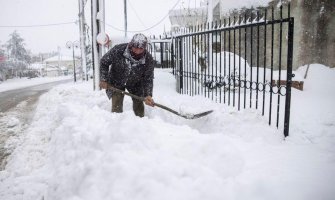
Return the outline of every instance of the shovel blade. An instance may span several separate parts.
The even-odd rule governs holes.
[[[193,114],[179,115],[187,119],[195,119],[203,117],[213,112],[213,110],[210,110],[208,111],[196,114]]]

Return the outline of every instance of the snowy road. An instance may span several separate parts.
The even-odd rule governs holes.
[[[0,151],[0,171],[4,168],[6,162],[5,161],[6,157],[10,154],[12,148],[5,148],[5,144],[8,138],[13,135],[17,135],[23,132],[25,128],[29,126],[34,111],[36,107],[36,103],[40,96],[41,95],[57,85],[71,81],[72,80],[63,80],[50,83],[46,83],[34,86],[31,86],[19,89],[11,90],[0,93]]]
[[[36,101],[40,95],[46,92],[56,85],[63,84],[61,83],[66,83],[73,80],[63,80],[55,82],[42,84],[36,86],[32,86],[20,89],[13,90],[2,92],[0,94],[0,100],[1,98],[0,105],[0,112],[5,112],[19,104],[20,102],[25,101],[32,103],[36,102]]]

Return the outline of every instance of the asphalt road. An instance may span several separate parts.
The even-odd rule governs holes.
[[[60,81],[32,86],[24,88],[2,92],[0,92],[0,170],[4,170],[6,163],[6,159],[16,147],[9,145],[5,146],[7,140],[11,137],[18,137],[30,124],[36,108],[37,104],[36,104],[40,96],[55,86],[64,83],[70,82],[73,80],[64,80]]]
[[[36,102],[40,95],[46,92],[56,85],[72,81],[73,80],[61,80],[63,81],[59,81],[50,83],[42,84],[34,86],[30,86],[25,88],[13,90],[2,92],[0,92],[0,112],[5,112],[16,106],[21,102],[24,101],[28,101],[32,103]]]

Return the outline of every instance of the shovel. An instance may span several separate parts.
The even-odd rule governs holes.
[[[184,118],[187,119],[195,119],[200,118],[209,114],[213,112],[213,110],[211,110],[204,112],[196,114],[186,114],[180,113],[168,107],[161,104],[155,102],[154,105],[165,110],[170,112],[174,114]],[[108,85],[108,89],[109,89],[116,92],[121,93],[125,95],[129,96],[133,98],[144,102],[145,100],[145,98],[137,96],[128,92],[121,90],[111,86],[112,85]]]

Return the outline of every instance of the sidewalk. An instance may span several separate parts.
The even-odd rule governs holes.
[[[62,199],[85,200],[97,199],[138,200],[195,200],[248,199],[252,200],[267,199],[312,200],[318,197],[324,200],[332,200],[335,194],[333,189],[335,177],[334,119],[333,104],[330,100],[335,87],[330,84],[320,85],[319,75],[324,76],[325,83],[334,80],[335,71],[327,68],[316,68],[312,70],[304,92],[293,90],[292,132],[285,141],[281,132],[272,126],[268,126],[267,119],[254,109],[247,109],[238,112],[232,108],[212,101],[201,96],[191,96],[178,94],[174,88],[176,79],[165,70],[155,69],[154,99],[158,102],[173,108],[196,113],[204,110],[215,109],[212,114],[196,120],[187,120],[158,108],[145,107],[146,116],[140,119],[133,114],[131,98],[124,97],[124,113],[110,113],[110,103],[104,91],[92,91],[92,81],[58,86],[41,97],[32,123],[22,138],[11,138],[11,144],[19,144],[11,156],[5,170],[0,172],[0,197],[10,200],[23,199]],[[329,110],[328,115],[319,115],[321,107],[315,105],[322,100],[323,108]],[[326,85],[328,93],[320,93],[320,99],[311,98]],[[314,106],[306,106],[306,99]]]

